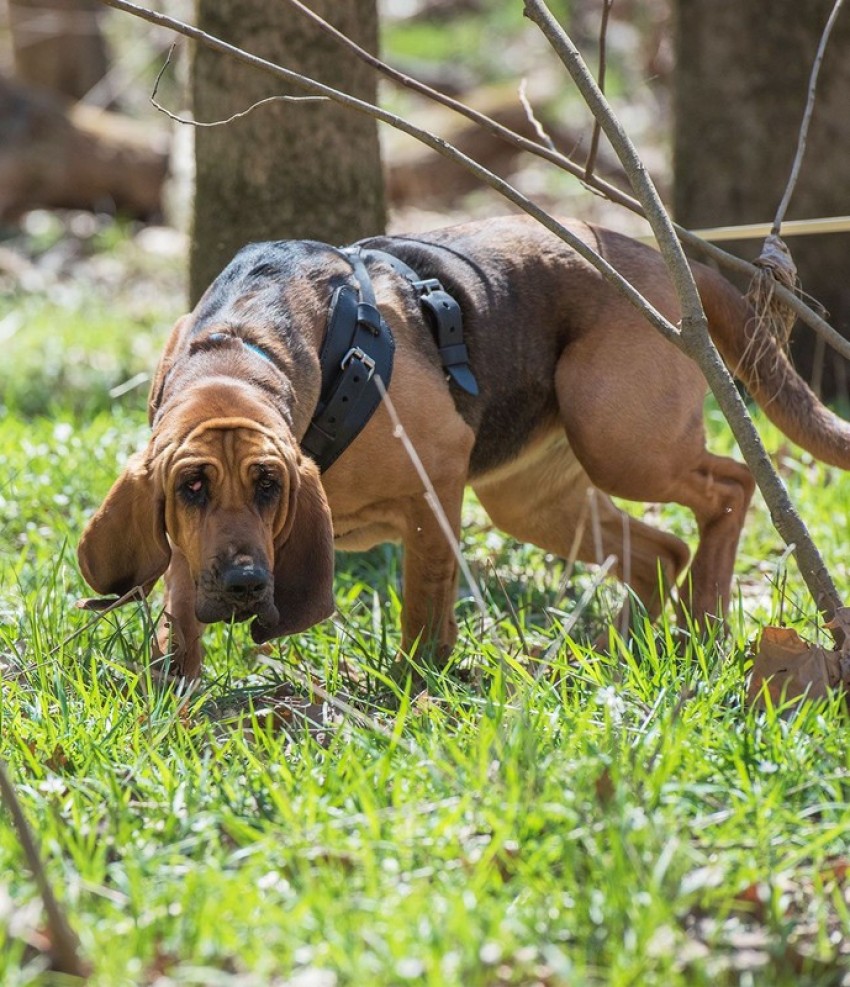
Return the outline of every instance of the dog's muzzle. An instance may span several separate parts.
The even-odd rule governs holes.
[[[273,603],[273,574],[263,566],[254,563],[240,564],[233,563],[204,573],[198,581],[196,605],[196,618],[203,623],[213,623],[223,621],[243,621],[256,616],[261,624],[272,625],[278,621],[278,612]]]

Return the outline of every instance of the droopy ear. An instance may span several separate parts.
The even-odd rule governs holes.
[[[86,526],[78,547],[78,559],[82,573],[88,584],[98,593],[123,595],[138,585],[150,585],[163,574],[168,565],[171,553],[166,536],[164,518],[164,494],[145,462],[143,453],[132,457],[99,509]]]
[[[148,401],[148,414],[149,422],[151,425],[162,401],[163,391],[166,379],[174,363],[175,358],[183,339],[185,331],[192,319],[192,312],[180,317],[173,326],[168,336],[149,390]]]
[[[331,516],[317,468],[310,460],[303,460],[299,468],[300,481],[291,520],[287,519],[286,532],[275,548],[274,581],[274,602],[279,614],[279,622],[273,627],[252,623],[252,636],[257,644],[277,637],[302,631],[327,618],[335,608],[333,593],[334,549]]]

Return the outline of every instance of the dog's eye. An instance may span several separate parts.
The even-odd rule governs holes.
[[[255,482],[255,495],[258,505],[263,506],[271,505],[277,499],[280,493],[281,488],[280,483],[275,475],[264,471],[259,473]]]
[[[178,489],[181,497],[188,504],[194,506],[202,506],[206,503],[208,496],[208,486],[206,478],[202,475],[193,475],[182,482]]]

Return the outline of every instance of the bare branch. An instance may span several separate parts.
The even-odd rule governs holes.
[[[543,0],[525,0],[525,14],[538,25],[564,64],[606,134],[623,165],[654,232],[678,296],[683,313],[681,338],[674,341],[698,363],[729,425],[769,507],[775,528],[788,545],[792,546],[801,573],[818,609],[830,619],[843,602],[807,529],[795,508],[782,481],[772,466],[764,446],[730,374],[713,344],[694,280],[666,210],[633,144],[616,118],[574,45]]]
[[[465,168],[504,197],[537,220],[597,269],[609,283],[635,306],[653,326],[667,338],[676,339],[679,334],[676,327],[644,299],[638,291],[611,265],[596,253],[566,227],[508,182],[500,178],[445,140],[391,112],[249,53],[183,22],[124,0],[99,0],[103,4],[172,30],[288,83],[292,83],[354,110],[364,113],[409,135]]]
[[[323,103],[327,101],[327,96],[268,96],[264,99],[260,99],[250,105],[247,110],[242,110],[223,120],[212,120],[206,123],[200,120],[190,120],[185,117],[181,117],[173,113],[156,100],[156,95],[159,90],[159,84],[166,70],[171,63],[171,58],[177,45],[176,41],[169,49],[161,68],[154,79],[153,90],[150,95],[150,100],[152,104],[160,113],[164,113],[169,119],[188,127],[221,127],[247,116],[259,107],[264,106],[268,103]]]
[[[614,0],[603,0],[603,7],[600,27],[599,48],[598,84],[600,91],[604,94],[607,63],[607,31],[610,13]],[[586,163],[584,177],[587,182],[594,173],[601,129],[600,119],[595,118],[590,147]]]
[[[775,217],[771,233],[778,236],[786,212],[798,180],[806,147],[807,136],[815,104],[817,82],[827,43],[833,27],[844,0],[836,0],[823,32],[810,75],[807,102],[798,137],[796,153],[787,185]]]
[[[458,565],[463,573],[474,601],[483,619],[488,615],[482,592],[465,558],[431,480],[421,460],[402,423],[380,376],[376,375],[375,379],[378,390],[388,412],[394,427],[394,436],[400,440],[426,491],[426,499],[455,555]]]
[[[165,60],[155,79],[153,88],[149,100],[154,107],[170,119],[177,123],[198,128],[212,128],[226,125],[238,119],[245,117],[258,108],[268,103],[281,102],[301,103],[306,102],[327,102],[326,96],[307,96],[301,97],[286,95],[271,96],[260,100],[254,103],[246,109],[235,113],[224,119],[208,122],[197,121],[181,117],[170,111],[157,101],[156,97],[161,79],[171,62],[172,56],[176,46],[176,41],[170,47]]]
[[[543,0],[525,0],[525,13],[541,30],[570,74],[576,86],[613,147],[625,170],[635,194],[643,209],[673,278],[682,309],[682,340],[687,345],[687,337],[693,327],[705,322],[698,293],[681,246],[659,194],[636,150],[594,79],[576,47]]]
[[[284,0],[332,37],[347,50],[394,82],[450,109],[515,147],[546,160],[582,181],[587,187],[640,216],[645,215],[642,205],[632,196],[596,175],[588,176],[584,168],[553,148],[528,139],[488,116],[408,76],[384,62],[358,45],[298,0]],[[793,292],[778,284],[775,291],[777,297],[796,312],[797,316],[823,338],[838,353],[850,360],[850,341],[837,332],[816,312],[811,309]],[[750,278],[756,275],[759,269],[749,262],[725,251],[675,223],[674,230],[682,243],[725,268]]]
[[[527,118],[542,143],[552,151],[557,153],[554,142],[545,130],[543,126],[536,116],[527,94],[527,80],[523,77],[518,90],[518,96]]]
[[[9,811],[29,868],[34,878],[43,903],[50,933],[52,970],[78,978],[86,978],[91,970],[90,964],[81,957],[79,941],[55,895],[46,873],[35,839],[8,773],[4,762],[0,760],[0,799]]]

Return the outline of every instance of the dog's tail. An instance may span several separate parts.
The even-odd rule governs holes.
[[[730,371],[742,382],[769,419],[790,439],[824,463],[850,470],[850,424],[826,408],[793,367],[781,342],[772,335],[747,302],[729,282],[711,269],[694,264],[694,274],[709,324],[711,336]]]

